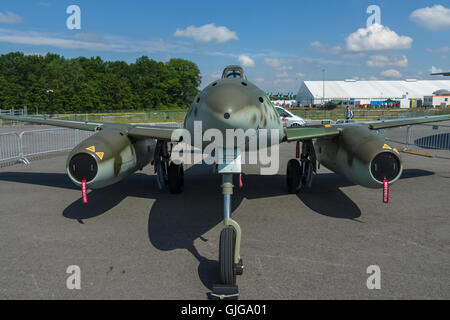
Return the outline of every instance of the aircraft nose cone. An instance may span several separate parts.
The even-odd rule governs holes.
[[[205,94],[205,99],[204,104],[209,110],[227,119],[231,118],[233,114],[252,104],[252,98],[246,81],[239,82],[233,81],[235,82],[224,82],[211,86]]]

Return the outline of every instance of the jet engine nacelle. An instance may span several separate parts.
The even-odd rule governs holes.
[[[144,167],[153,159],[156,144],[156,140],[152,139],[147,139],[134,141],[127,136],[126,129],[118,127],[116,128],[105,128],[81,143],[71,151],[68,157],[66,165],[68,174],[70,178],[76,185],[81,186],[81,181],[86,180],[88,189],[99,189],[115,183],[127,176]]]
[[[372,133],[368,128],[359,126],[350,126],[344,128],[341,134],[333,138],[321,138],[316,140],[315,148],[318,161],[329,169],[344,176],[349,180],[356,184],[371,188],[381,188],[383,185],[383,180],[387,179],[391,184],[398,180],[402,173],[403,168],[401,159],[399,153],[395,150],[386,145],[383,138]]]

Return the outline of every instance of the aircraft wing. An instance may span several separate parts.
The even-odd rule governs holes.
[[[430,116],[410,118],[377,121],[369,122],[337,124],[338,125],[326,125],[295,128],[285,128],[285,137],[286,141],[294,141],[336,136],[340,134],[345,127],[350,126],[359,126],[357,125],[366,126],[372,130],[376,130],[412,125],[435,122],[446,121],[450,121],[450,115],[444,115],[440,116]]]
[[[102,123],[97,123],[77,121],[63,120],[47,118],[43,117],[21,116],[14,116],[0,115],[0,119],[10,120],[14,121],[25,122],[40,124],[68,128],[77,129],[85,131],[95,131],[103,125]]]
[[[76,129],[87,131],[97,131],[100,129],[107,127],[114,127],[125,126],[129,136],[139,139],[144,139],[151,138],[163,140],[172,140],[172,134],[178,128],[139,125],[124,125],[109,123],[100,123],[64,120],[55,119],[40,117],[34,117],[30,116],[26,117],[22,116],[14,116],[0,115],[0,119],[33,123],[52,126]],[[181,133],[174,137],[177,141],[181,137]]]
[[[128,135],[140,139],[153,138],[155,139],[171,141],[180,141],[183,132],[180,128],[157,126],[148,126],[140,125],[138,126],[131,126],[128,130]]]
[[[326,125],[327,126],[313,127],[287,128],[285,130],[285,136],[287,141],[291,141],[306,140],[318,138],[323,137],[329,137],[339,135],[342,130],[343,129],[336,126]]]
[[[440,73],[433,73],[430,75],[437,75],[450,76],[450,72],[444,72]]]
[[[433,122],[448,121],[450,120],[450,115],[444,115],[440,116],[430,116],[410,118],[398,119],[390,120],[386,120],[371,122],[365,122],[364,124],[368,126],[372,130],[376,130],[403,126],[420,124]]]

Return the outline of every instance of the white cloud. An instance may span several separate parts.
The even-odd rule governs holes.
[[[7,12],[6,14],[0,12],[0,23],[11,24],[16,24],[22,22],[22,18],[18,15],[11,12]]]
[[[275,69],[277,72],[275,76],[278,78],[285,78],[289,76],[287,72],[288,71],[293,70],[293,66],[289,65],[285,65],[290,61],[288,61],[284,59],[270,58],[266,58],[265,60],[265,64]]]
[[[303,77],[306,75],[302,73],[296,73],[295,75],[298,77]]]
[[[445,52],[443,53],[447,52],[450,52],[450,47],[446,46],[436,49],[433,49],[427,48],[427,51],[430,52],[434,53],[438,52],[436,53]]]
[[[289,77],[289,76],[287,72],[280,72],[282,73],[277,73],[276,76],[276,78],[285,78]]]
[[[431,73],[440,73],[444,72],[443,69],[437,68],[433,66],[432,65],[430,72]]]
[[[339,46],[337,46],[331,47],[330,45],[322,43],[319,41],[315,41],[311,43],[310,44],[310,49],[311,49],[318,52],[325,53],[334,54],[338,54],[342,53],[343,49]]]
[[[438,30],[450,28],[450,9],[446,8],[441,5],[434,5],[436,6],[418,9],[412,12],[409,19],[418,24],[431,30]]]
[[[190,26],[183,30],[177,29],[174,35],[177,37],[185,37],[192,38],[198,42],[206,43],[214,40],[218,43],[223,43],[232,40],[239,40],[239,39],[236,33],[223,26],[215,26],[215,24],[208,24],[200,27]]]
[[[446,46],[436,49],[427,48],[426,50],[429,52],[434,53],[443,53],[450,52],[450,47]]]
[[[255,64],[254,60],[249,57],[250,56],[244,55],[240,55],[238,59],[239,62],[241,66],[246,67],[254,67],[255,65]]]
[[[407,36],[400,36],[395,32],[391,30],[387,27],[379,24],[374,24],[366,28],[361,28],[347,37],[346,42],[347,50],[356,52],[363,51],[389,50],[400,49],[408,49],[412,46],[413,39]]]
[[[397,79],[402,77],[402,75],[398,70],[392,69],[388,69],[390,70],[386,70],[380,73],[383,77]]]
[[[75,35],[75,38],[78,40],[94,41],[98,41],[98,40],[102,39],[102,37],[101,35],[97,33],[90,32],[88,33],[79,33]]]
[[[263,61],[265,61],[265,64],[273,68],[280,68],[285,62],[284,60],[276,58],[267,58]]]
[[[408,65],[408,60],[406,56],[405,55],[396,57],[389,57],[381,55],[370,56],[370,60],[367,61],[367,66],[372,67],[386,67],[390,66],[399,67],[407,67]]]
[[[170,42],[161,39],[158,41],[151,41],[131,40],[126,38],[115,36],[103,36],[104,41],[90,41],[67,39],[50,34],[38,32],[23,32],[7,29],[0,28],[0,43],[3,42],[23,45],[40,46],[47,46],[68,49],[76,49],[119,52],[139,52],[146,53],[184,51],[189,51],[189,48],[180,43]]]
[[[45,36],[9,35],[0,33],[0,42],[4,42],[18,44],[28,45],[43,46],[41,45],[48,46],[57,47],[67,49],[85,49],[89,50],[112,51],[127,51],[125,46],[119,44],[99,43],[65,39]]]

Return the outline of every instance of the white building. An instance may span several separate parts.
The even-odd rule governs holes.
[[[433,92],[433,95],[424,97],[424,106],[434,107],[445,106],[450,106],[450,91],[448,90],[439,90],[435,92]]]
[[[296,98],[296,103],[301,106],[320,105],[329,101],[335,100],[350,101],[357,101],[359,105],[374,105],[389,100],[396,101],[402,107],[407,108],[417,105],[417,101],[420,101],[419,105],[422,103],[425,96],[431,96],[435,92],[439,90],[450,90],[450,80],[424,80],[406,79],[408,80],[390,81],[359,81],[355,80],[335,81],[304,81],[301,85]]]

